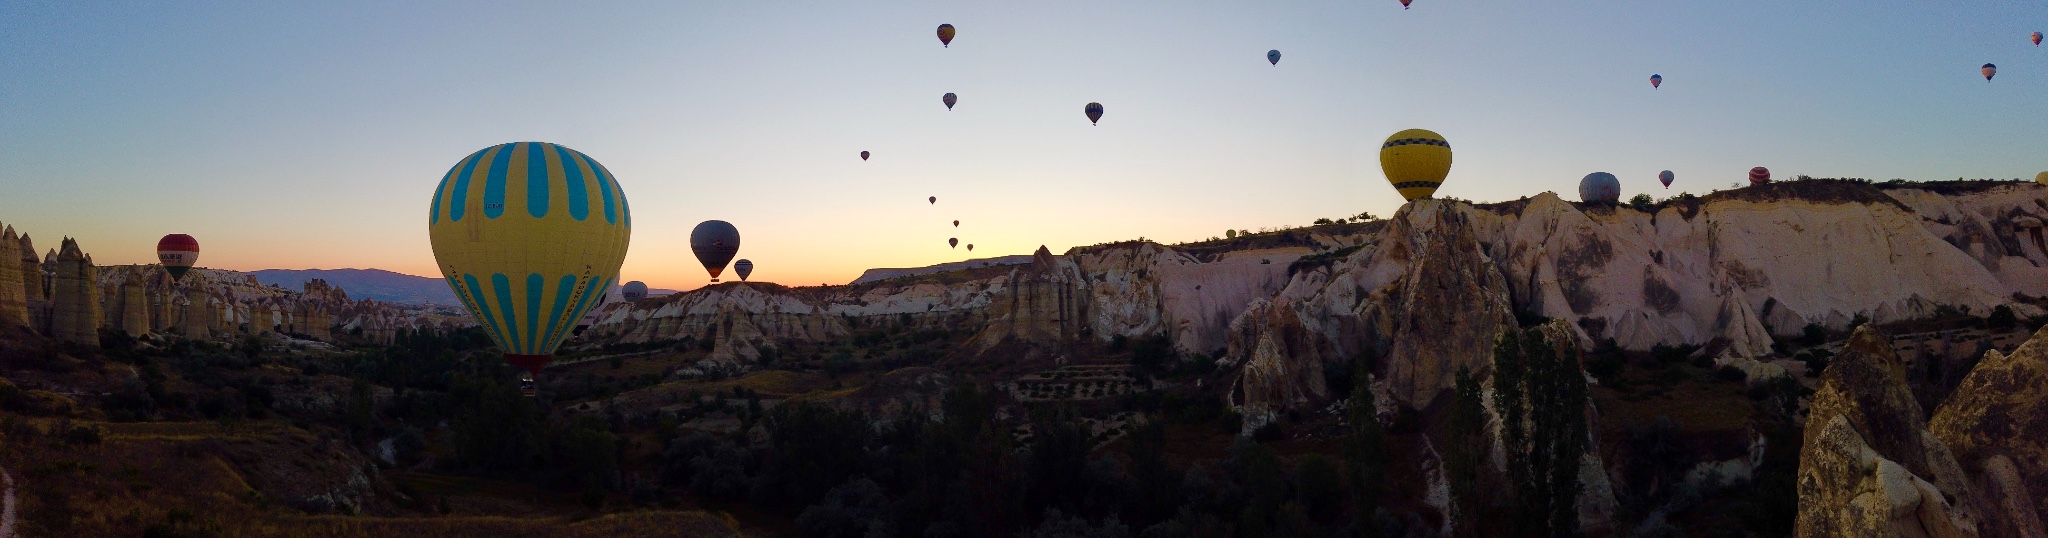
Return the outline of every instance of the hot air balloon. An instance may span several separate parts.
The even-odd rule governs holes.
[[[866,151],[861,151],[860,154],[861,159],[864,161],[868,160],[870,156],[870,152]]]
[[[532,396],[531,376],[537,374],[570,331],[616,281],[630,240],[631,214],[623,191],[609,171],[585,154],[551,143],[526,142],[495,145],[475,152],[452,167],[434,191],[428,228],[434,256],[448,284],[512,365],[525,369],[521,391]]]
[[[2036,182],[2041,185],[2048,186],[2048,171],[2045,171],[2038,174],[2035,178]]]
[[[2043,39],[2043,34],[2039,31],[2031,33],[2031,40],[2035,46],[2039,46]]]
[[[1398,0],[1404,7],[1404,9],[1408,9],[1412,1],[1413,0]]]
[[[954,248],[958,248],[958,238],[948,238],[949,247]]]
[[[928,198],[929,203],[931,204],[935,204],[936,200],[936,196],[933,196]]]
[[[1982,65],[1980,70],[1987,82],[1992,79],[1996,72],[1996,65],[1989,63]]]
[[[1667,189],[1675,179],[1675,175],[1669,170],[1664,170],[1657,175],[1660,181]]]
[[[1604,172],[1594,172],[1583,177],[1579,187],[1579,193],[1583,203],[1599,203],[1612,204],[1618,202],[1620,193],[1620,185],[1617,177],[1612,174]]]
[[[1653,74],[1650,78],[1650,82],[1653,86],[1653,90],[1659,88],[1663,79],[1660,74]]]
[[[1084,108],[1084,112],[1091,121],[1091,124],[1095,124],[1103,114],[1103,106],[1098,103],[1090,102]]]
[[[953,220],[955,221],[952,221],[954,227],[958,227],[959,225],[959,221],[957,220]]]
[[[1758,185],[1762,185],[1770,181],[1770,173],[1767,168],[1760,166],[1751,169],[1749,173],[1749,180],[1752,186]]]
[[[938,37],[942,43],[942,46],[949,47],[950,41],[954,38],[956,30],[952,24],[941,24],[937,29],[937,33]]]
[[[1441,186],[1452,164],[1452,152],[1446,140],[1434,132],[1422,129],[1409,129],[1395,133],[1384,143],[1380,152],[1380,159],[1384,173],[1390,182],[1404,198],[1410,201],[1428,197]]]
[[[1266,56],[1271,64],[1276,65],[1281,56],[1281,52],[1277,50],[1269,50]]]
[[[694,254],[703,265],[711,277],[711,282],[719,282],[718,277],[740,248],[740,235],[734,226],[722,220],[707,220],[694,227],[690,237],[690,246]]]
[[[164,269],[170,276],[173,281],[180,281],[196,261],[199,254],[199,245],[193,237],[185,234],[170,234],[161,238],[157,246],[157,254]]]
[[[625,284],[621,289],[622,297],[627,301],[638,301],[648,296],[648,288],[642,281],[632,281]]]
[[[750,260],[742,259],[735,262],[733,266],[736,274],[742,281],[746,281],[753,269],[753,264]]]
[[[950,92],[942,95],[942,101],[949,111],[953,108],[957,101],[957,97],[956,94]]]
[[[974,249],[974,245],[972,244],[968,244],[967,246],[967,250],[971,251],[970,252]]]

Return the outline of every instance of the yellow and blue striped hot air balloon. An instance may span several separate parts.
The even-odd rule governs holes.
[[[578,151],[550,143],[522,142],[496,145],[474,153],[457,163],[444,177],[434,193],[429,222],[430,239],[437,263],[452,289],[513,365],[537,374],[574,326],[616,281],[630,240],[631,216],[622,188],[602,165]]]
[[[1431,131],[1422,129],[1408,129],[1393,134],[1383,144],[1380,155],[1383,171],[1389,181],[1407,201],[1430,197],[1441,185],[1449,173],[1452,161],[1452,152],[1445,138]]]

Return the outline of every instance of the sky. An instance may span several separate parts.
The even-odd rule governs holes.
[[[2031,45],[2028,33],[2048,30],[2048,1],[1620,1],[1524,2],[1462,0],[1287,2],[573,2],[124,2],[0,0],[0,221],[35,236],[40,251],[71,235],[101,264],[152,263],[155,240],[165,233],[190,233],[203,244],[199,266],[237,270],[371,267],[437,277],[424,216],[435,184],[457,160],[494,143],[537,140],[567,145],[601,162],[619,178],[637,217],[621,278],[673,289],[695,289],[709,280],[686,246],[691,227],[708,218],[735,223],[756,279],[792,285],[844,284],[869,267],[907,267],[1132,239],[1178,242],[1369,212],[1387,217],[1403,203],[1377,166],[1378,145],[1401,128],[1429,128],[1449,139],[1456,161],[1439,195],[1491,202],[1553,190],[1575,200],[1577,180],[1595,170],[1619,175],[1625,196],[1728,189],[1756,165],[1777,175],[1884,179],[2029,178],[2048,167],[2048,48]],[[1081,109],[1090,101],[1107,108],[1100,125],[1090,126]],[[959,28],[950,48],[934,36],[941,22]],[[1653,177],[1667,168],[1678,177],[1668,192]],[[2000,66],[1992,82],[1978,75],[1985,62]],[[951,112],[940,101],[947,91],[960,95]]]

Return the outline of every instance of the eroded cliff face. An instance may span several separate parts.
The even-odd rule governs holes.
[[[1404,207],[1391,220],[1377,240],[1327,267],[1301,271],[1268,307],[1277,311],[1249,311],[1234,329],[1230,362],[1259,363],[1267,370],[1285,369],[1318,373],[1323,363],[1375,356],[1395,403],[1419,408],[1450,386],[1459,369],[1482,374],[1490,369],[1491,347],[1497,333],[1515,326],[1506,280],[1482,251],[1471,215],[1454,202],[1421,200]],[[1302,394],[1321,396],[1321,378],[1304,374],[1291,376],[1241,376],[1238,383],[1245,394]],[[1265,383],[1310,377],[1304,387],[1270,387]],[[1251,397],[1243,405],[1271,405]]]
[[[2048,328],[2043,329],[2009,355],[1991,349],[1975,366],[1930,421],[1931,432],[1954,452],[1980,495],[1979,510],[1985,515],[1987,535],[2018,536],[2048,536],[2043,529],[2042,514],[2048,514],[2048,471]]]
[[[1842,536],[1979,536],[1979,518],[1967,479],[1953,454],[1928,429],[1920,407],[1908,387],[1906,375],[1886,336],[1865,325],[1856,329],[1847,345],[1824,373],[1805,427],[1798,476],[1799,506],[1795,532],[1801,537]]]

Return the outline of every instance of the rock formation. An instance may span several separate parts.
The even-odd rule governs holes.
[[[27,325],[40,332],[47,331],[50,322],[49,299],[50,282],[41,259],[35,252],[34,244],[28,234],[22,234],[20,238],[20,262],[23,278],[25,301],[29,320]],[[0,258],[0,263],[6,263],[4,258]]]
[[[1801,537],[1844,536],[1923,536],[1950,537],[1979,535],[1978,517],[1964,473],[1949,449],[1928,430],[1920,407],[1907,385],[1906,375],[1887,338],[1866,325],[1857,330],[1823,375],[1806,423],[1798,473],[1799,507],[1795,532]]]
[[[1992,350],[1968,373],[1948,401],[1942,404],[1929,425],[1934,435],[1947,445],[1970,475],[1980,497],[1978,505],[1987,535],[2014,536],[2048,536],[2043,529],[2042,514],[2048,514],[2048,471],[2048,328],[2043,329],[2009,355]]]
[[[73,342],[90,347],[98,346],[98,329],[101,319],[101,302],[99,297],[98,270],[73,239],[67,237],[62,240],[61,248],[54,257],[53,277],[51,326],[47,335],[60,340]]]
[[[0,328],[29,325],[30,318],[27,302],[27,276],[22,273],[22,267],[16,260],[20,259],[21,241],[12,226],[5,226],[4,231],[0,231]]]
[[[1084,332],[1088,304],[1083,300],[1078,288],[1083,283],[1078,266],[1068,260],[1055,257],[1042,245],[1033,255],[1033,262],[1022,269],[1011,273],[1006,284],[989,309],[992,320],[973,340],[979,349],[986,350],[1003,342],[1013,340],[1038,343],[1060,343],[1080,338]]]

